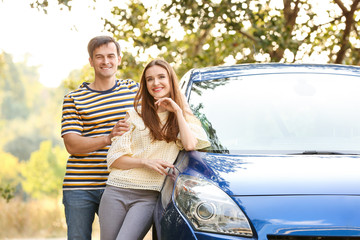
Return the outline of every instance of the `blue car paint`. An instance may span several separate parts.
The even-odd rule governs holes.
[[[338,156],[324,155],[299,156],[285,155],[231,155],[181,151],[176,162],[176,169],[167,177],[155,210],[154,220],[158,239],[257,239],[266,240],[270,235],[307,236],[328,236],[357,237],[351,239],[360,239],[360,185],[359,176],[356,172],[359,168],[359,157],[355,155]],[[194,231],[191,225],[176,207],[172,197],[176,178],[180,174],[186,174],[206,179],[212,182],[233,198],[248,218],[254,234],[253,238],[247,238],[228,235]],[[360,77],[360,68],[351,66],[310,64],[247,64],[231,66],[221,66],[189,70],[190,77],[181,84],[187,97],[191,94],[190,90],[193,82],[238,76],[279,73],[284,72],[298,72],[304,74],[304,71],[319,74],[331,73],[337,75],[348,75]],[[291,164],[286,165],[286,161],[292,161],[296,165],[304,161],[308,163],[315,162],[321,171],[311,171],[311,165],[296,172],[296,168],[287,169]],[[269,163],[266,169],[261,169],[262,163],[266,161]]]
[[[207,179],[217,185],[230,195],[247,216],[252,216],[249,218],[254,230],[258,236],[254,239],[265,239],[268,234],[282,235],[323,236],[325,232],[327,236],[360,236],[360,190],[359,185],[360,181],[352,185],[354,188],[354,193],[350,194],[335,193],[332,191],[328,193],[324,192],[320,194],[308,193],[295,194],[293,189],[296,189],[296,185],[286,185],[291,193],[270,194],[265,191],[270,186],[263,186],[264,190],[257,189],[256,194],[250,194],[247,190],[233,194],[231,190],[231,186],[237,186],[224,180],[221,174],[232,172],[236,169],[246,170],[246,161],[241,161],[237,166],[233,166],[232,156],[226,156],[220,161],[208,160],[207,156],[212,154],[196,152],[180,152],[176,166],[175,176],[166,178],[166,186],[173,186],[175,182],[175,178],[180,174],[185,174],[199,177]],[[173,200],[168,197],[169,201],[166,204],[165,215],[161,216],[157,219],[161,224],[155,228],[161,229],[161,235],[158,236],[159,239],[243,239],[239,237],[219,234],[195,232],[187,221],[178,210],[175,206]],[[266,158],[304,158],[304,156],[260,156],[255,157],[261,159]],[[166,195],[170,196],[174,193],[172,187],[168,187],[162,191],[162,198]],[[221,162],[223,166],[215,172],[212,170],[217,162]],[[158,203],[156,212],[163,212],[164,209]],[[358,159],[352,156],[341,156],[351,159]],[[253,158],[254,156],[244,156],[244,158]],[[258,192],[264,192],[260,196]],[[236,158],[241,158],[241,156],[236,156]],[[230,165],[226,162],[230,160]],[[291,178],[287,180],[291,183]]]
[[[179,160],[182,159],[176,167],[181,173],[207,179],[213,182],[229,195],[243,196],[286,195],[356,195],[360,196],[360,175],[358,171],[360,168],[360,156],[354,155],[337,155],[333,156],[303,155],[222,155],[210,153],[198,152],[195,151],[187,154],[183,152],[179,155]],[[342,178],[337,178],[337,173],[341,174]],[[321,173],[317,170],[321,168]]]
[[[212,171],[207,177],[200,168],[199,172],[204,176],[215,182],[226,192],[230,195],[244,195],[248,196],[263,195],[293,195],[314,194],[318,195],[327,194],[347,194],[360,195],[360,175],[358,171],[360,168],[360,156],[354,155],[336,155],[332,156],[314,155],[224,155],[205,153],[196,153],[196,158],[202,158],[208,172]],[[335,177],[341,173],[341,178]],[[189,166],[193,170],[196,166]]]
[[[240,206],[246,206],[242,208],[247,216],[251,216],[250,220],[252,223],[260,239],[266,239],[267,234],[284,235],[321,236],[360,236],[360,205],[359,196],[345,195],[303,195],[299,196],[266,196],[236,197],[234,198]]]

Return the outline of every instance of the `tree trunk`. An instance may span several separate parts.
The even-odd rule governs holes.
[[[349,40],[349,36],[351,32],[352,27],[354,23],[354,12],[357,10],[360,0],[353,0],[353,2],[350,10],[347,10],[341,0],[334,0],[336,4],[340,7],[346,20],[345,21],[346,26],[345,27],[341,40],[339,43],[341,49],[337,52],[336,57],[335,63],[339,64],[343,63],[343,61],[345,57],[346,52],[349,48],[350,47]]]

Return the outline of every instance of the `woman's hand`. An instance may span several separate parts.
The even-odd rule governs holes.
[[[182,112],[181,108],[170,98],[166,97],[162,98],[155,98],[156,102],[155,103],[156,106],[161,107],[168,111],[173,112],[177,114]]]
[[[163,175],[167,175],[168,173],[168,168],[174,168],[174,165],[166,162],[162,160],[158,159],[154,159],[156,160],[146,160],[142,163],[148,168],[154,170],[160,174]]]

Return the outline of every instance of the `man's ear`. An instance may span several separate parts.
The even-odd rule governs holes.
[[[120,66],[122,58],[120,57],[122,56],[118,56],[118,66]]]
[[[92,68],[93,66],[93,61],[91,57],[89,57],[89,62],[91,66]]]

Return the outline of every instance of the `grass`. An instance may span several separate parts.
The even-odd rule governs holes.
[[[8,202],[4,199],[0,197],[0,239],[12,239],[27,238],[36,239],[57,238],[66,239],[66,226],[64,210],[61,197],[58,199],[53,199],[49,198],[47,199],[23,201],[20,197],[15,197]],[[93,225],[93,229],[92,240],[99,240],[99,225],[97,215]],[[151,240],[151,229],[144,240]]]
[[[48,199],[24,201],[21,198],[17,197],[12,199],[8,202],[4,199],[0,198],[0,239],[9,238],[23,238],[27,237],[36,238],[50,238],[66,236],[66,226],[64,213],[61,201],[58,199]]]

